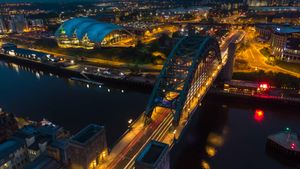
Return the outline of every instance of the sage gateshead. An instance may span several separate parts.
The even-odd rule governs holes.
[[[55,33],[55,36],[57,40],[58,46],[62,48],[77,48],[92,49],[102,47],[134,47],[136,44],[136,37],[131,33],[122,27],[114,24],[102,22],[89,18],[85,18],[81,17],[82,18],[77,18],[71,19],[63,23],[58,29]]]

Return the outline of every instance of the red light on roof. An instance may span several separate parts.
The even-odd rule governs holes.
[[[268,89],[269,87],[270,86],[266,83],[262,83],[258,86],[263,89]]]
[[[294,150],[295,148],[296,150],[296,144],[294,143],[293,142],[290,146],[290,148]]]
[[[258,109],[259,110],[256,110],[254,115],[254,119],[259,122],[263,120],[264,118],[264,112],[263,111]]]

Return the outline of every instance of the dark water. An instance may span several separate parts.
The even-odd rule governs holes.
[[[205,98],[202,107],[197,111],[197,115],[180,143],[180,152],[176,160],[175,169],[209,169],[207,168],[216,169],[289,169],[300,168],[300,166],[266,152],[265,145],[267,136],[282,131],[288,127],[300,134],[300,105],[292,105],[278,104],[243,99],[231,98],[223,96],[210,95]],[[256,113],[260,111],[263,112],[263,116],[258,117]]]
[[[295,130],[300,130],[300,106],[291,106],[258,102],[247,100],[216,96],[209,96],[204,99],[203,105],[198,111],[191,125],[185,134],[180,144],[180,149],[177,153],[178,157],[175,169],[198,169],[202,168],[221,169],[280,169],[297,168],[280,162],[265,152],[265,142],[267,136],[289,127]],[[38,71],[18,66],[14,64],[9,64],[0,61],[0,105],[5,111],[14,113],[18,116],[27,117],[30,119],[39,121],[45,118],[72,131],[74,133],[90,123],[94,123],[105,125],[110,145],[117,140],[127,128],[127,121],[131,118],[135,119],[145,108],[149,95],[132,91],[121,92],[122,88],[111,88],[105,85],[101,86],[90,86],[90,88],[79,83],[75,83],[67,79],[46,73],[37,73]],[[255,117],[256,110],[261,110],[264,116],[259,118]]]
[[[6,112],[13,112],[16,116],[27,117],[32,120],[39,121],[44,118],[71,131],[73,133],[91,123],[101,124],[105,126],[109,144],[111,144],[126,131],[129,119],[138,117],[144,109],[148,98],[147,94],[124,90],[124,94],[121,89],[113,89],[103,85],[99,89],[99,86],[91,86],[89,88],[85,85],[67,79],[61,78],[55,75],[50,76],[48,73],[44,73],[14,64],[8,64],[4,62],[0,62],[0,105]]]

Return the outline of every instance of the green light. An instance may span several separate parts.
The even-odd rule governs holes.
[[[286,127],[286,131],[290,131],[290,128],[288,127]]]

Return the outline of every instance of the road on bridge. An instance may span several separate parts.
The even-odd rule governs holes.
[[[176,136],[180,134],[180,132],[174,133],[171,129],[173,117],[171,110],[164,108],[157,107],[152,117],[152,123],[144,127],[144,118],[142,114],[132,125],[129,130],[120,140],[113,148],[105,163],[99,167],[99,169],[106,168],[113,169],[111,168],[122,169],[128,169],[133,168],[136,156],[140,153],[147,143],[152,140],[162,141],[172,145],[173,140]],[[227,49],[230,43],[234,43],[240,41],[243,36],[244,36],[244,32],[240,31],[234,31],[225,39],[223,44],[221,44],[221,52],[225,55]],[[181,127],[180,131],[183,129]],[[204,94],[207,92],[203,92]],[[213,81],[213,79],[210,80]]]

